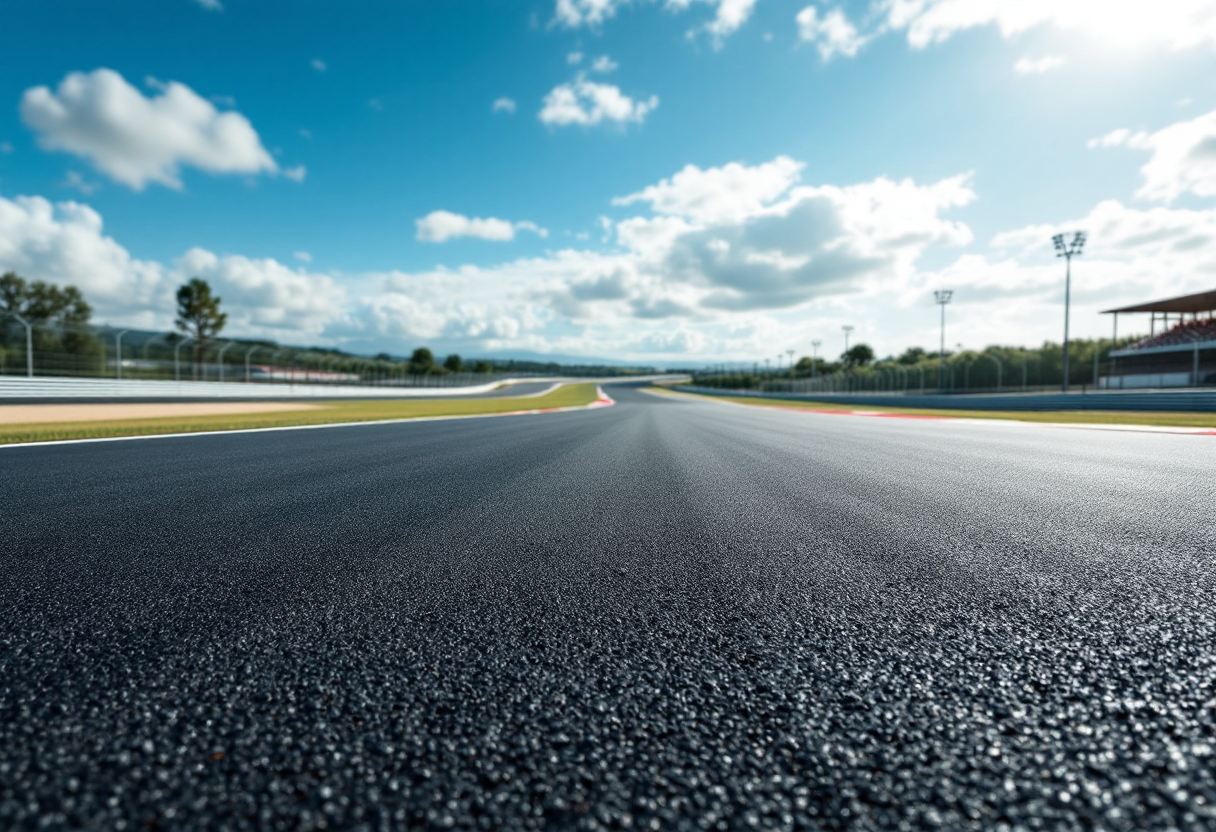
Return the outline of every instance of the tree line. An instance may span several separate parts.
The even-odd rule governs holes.
[[[927,389],[937,389],[939,368],[944,372],[946,389],[1018,389],[1024,384],[1029,387],[1057,385],[1062,381],[1063,352],[1061,343],[1045,342],[1037,347],[990,346],[982,350],[930,351],[920,347],[909,347],[900,354],[878,359],[872,347],[864,343],[854,345],[835,360],[803,356],[790,367],[775,369],[755,363],[749,368],[735,363],[706,367],[695,374],[698,385],[731,389],[780,389],[782,384],[811,378],[845,374],[864,385],[880,376],[888,383],[891,378],[899,379],[901,386],[906,378],[909,390],[919,388],[923,372]],[[1129,346],[1140,340],[1142,336],[1128,336],[1117,339],[1069,339],[1071,377],[1079,384],[1091,382],[1095,357],[1101,366],[1111,351]]]

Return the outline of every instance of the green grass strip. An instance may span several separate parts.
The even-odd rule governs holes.
[[[465,416],[589,405],[598,398],[595,384],[575,384],[562,386],[542,396],[491,398],[446,398],[301,402],[315,406],[307,410],[264,413],[164,417],[148,419],[0,425],[0,444],[8,444],[44,441],[282,427],[445,416]]]
[[[830,411],[851,410],[907,415],[981,419],[995,419],[1042,423],[1135,425],[1177,427],[1216,428],[1216,413],[1161,412],[1063,411],[992,411],[883,407],[841,402],[815,402],[780,399],[764,399],[755,397],[703,395],[681,391],[670,391],[665,388],[648,388],[666,393],[712,400],[725,401],[760,407]]]

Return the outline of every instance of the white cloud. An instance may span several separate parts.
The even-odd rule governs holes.
[[[1020,75],[1030,75],[1043,74],[1061,68],[1065,62],[1063,58],[1056,56],[1045,56],[1038,58],[1022,57],[1014,65],[1015,72]]]
[[[772,161],[754,166],[733,162],[717,168],[702,169],[690,164],[669,179],[665,179],[636,193],[614,199],[613,205],[625,206],[641,202],[648,203],[656,213],[686,217],[694,222],[715,223],[735,221],[755,213],[787,191],[798,181],[803,164],[785,156],[780,156]]]
[[[306,263],[311,263],[313,259],[310,253],[306,251],[297,251],[292,254],[299,261]]]
[[[592,71],[603,74],[611,73],[619,67],[619,64],[611,59],[608,55],[603,55],[595,59],[591,67]]]
[[[1120,128],[1089,142],[1089,147],[1122,147],[1150,151],[1150,158],[1141,169],[1143,183],[1136,196],[1169,203],[1187,192],[1203,198],[1216,196],[1216,110],[1193,119],[1175,123],[1152,133],[1145,131],[1133,132],[1125,128]]]
[[[222,11],[224,8],[220,0],[193,0],[197,5],[209,11]]]
[[[227,334],[294,338],[319,337],[328,322],[348,306],[346,293],[331,277],[294,270],[274,260],[217,255],[196,247],[171,264],[136,259],[120,244],[104,233],[101,215],[88,206],[71,201],[54,204],[41,197],[0,198],[0,272],[12,270],[34,279],[78,286],[95,309],[99,319],[164,329],[172,327],[173,290],[190,277],[200,276],[212,283],[230,314]]]
[[[1099,48],[1116,49],[1162,48],[1178,50],[1200,47],[1216,48],[1216,2],[1212,0],[1163,0],[1157,3],[1101,0],[885,0],[873,3],[859,25],[849,20],[839,6],[825,11],[809,5],[796,15],[801,39],[816,43],[825,60],[839,55],[853,57],[866,42],[889,32],[903,32],[914,50],[946,41],[958,33],[982,27],[996,27],[1006,41],[1039,27],[1051,27],[1083,35]],[[1053,60],[1024,58],[1015,65],[1020,74],[1042,73],[1060,67]]]
[[[69,171],[65,176],[63,184],[64,186],[78,191],[85,195],[90,195],[100,188],[98,184],[87,180],[77,171]]]
[[[857,29],[847,18],[841,9],[835,8],[821,15],[814,6],[807,6],[796,15],[800,39],[816,45],[823,60],[829,60],[838,55],[854,57],[866,42],[867,38],[860,36]]]
[[[1063,269],[1051,254],[1051,234],[1086,229],[1091,237],[1083,259],[1074,265],[1074,329],[1080,337],[1107,334],[1110,323],[1095,312],[1121,303],[1208,288],[1216,278],[1210,252],[1216,244],[1216,210],[1137,209],[1109,199],[1077,219],[1010,230],[938,268],[925,270],[926,254],[972,243],[971,229],[952,214],[976,198],[968,175],[927,182],[882,178],[840,185],[802,183],[803,163],[781,155],[763,163],[689,167],[616,200],[617,209],[637,208],[621,219],[601,222],[612,244],[602,250],[564,249],[486,267],[436,268],[418,273],[352,274],[338,278],[311,272],[307,252],[296,252],[297,269],[276,261],[193,249],[174,262],[139,261],[103,232],[100,215],[75,201],[53,205],[41,197],[0,198],[0,269],[81,286],[102,320],[165,328],[171,324],[172,291],[193,274],[211,281],[232,316],[228,332],[300,343],[328,343],[370,351],[404,352],[420,344],[464,354],[500,350],[530,350],[665,361],[772,354],[773,345],[797,347],[815,334],[828,340],[821,354],[833,354],[841,323],[857,324],[855,340],[864,339],[883,353],[935,342],[937,321],[930,290],[945,287],[957,290],[950,312],[951,339],[972,346],[1058,339]],[[437,212],[419,221],[419,235],[437,240],[473,235],[506,240],[534,225]],[[1115,147],[1148,141],[1157,134],[1123,132],[1110,141]]]
[[[546,95],[539,117],[543,123],[553,126],[579,125],[594,126],[606,121],[621,124],[632,122],[640,123],[660,104],[657,95],[644,100],[635,100],[613,85],[589,81],[581,74],[573,81],[557,86]]]
[[[208,281],[221,297],[229,314],[230,330],[265,333],[273,337],[319,337],[335,317],[335,310],[342,310],[349,300],[346,291],[329,276],[294,269],[271,258],[255,259],[236,255],[220,256],[195,247],[175,263],[172,282],[175,286],[187,276],[198,276]]]
[[[709,34],[716,47],[720,48],[725,38],[739,29],[749,19],[757,0],[666,0],[666,8],[676,11],[684,11],[695,3],[715,6],[714,19],[699,29],[689,31],[690,37],[700,31],[704,31]]]
[[[1210,0],[1163,0],[1159,2],[1109,2],[1105,0],[888,0],[886,25],[895,29],[906,29],[909,42],[915,49],[944,41],[958,32],[983,26],[996,26],[1006,40],[1038,26],[1050,25],[1061,29],[1082,31],[1100,41],[1117,45],[1157,43],[1172,49],[1183,49],[1202,45],[1216,46],[1216,5]]]
[[[567,63],[571,65],[576,65],[582,62],[584,56],[581,51],[575,51],[567,54]]]
[[[286,178],[298,183],[302,183],[305,179],[307,171],[305,166],[301,164],[295,167],[283,169],[282,173]]]
[[[313,59],[310,64],[311,67],[318,72],[323,73],[327,71],[327,65],[325,61],[318,59]]]
[[[416,239],[425,242],[441,243],[450,239],[469,237],[492,241],[508,241],[513,240],[517,232],[523,230],[530,231],[546,238],[548,232],[529,221],[513,222],[496,218],[472,218],[439,209],[416,221]]]
[[[14,149],[12,144],[8,142],[0,143],[0,154],[9,154],[13,153]]]
[[[663,7],[670,12],[683,12],[694,6],[707,6],[713,8],[713,20],[690,32],[705,31],[720,45],[722,39],[734,32],[744,24],[752,13],[756,0],[664,0]],[[570,28],[588,27],[595,28],[614,16],[620,8],[631,4],[632,0],[556,0],[554,23]],[[639,4],[657,0],[638,0]]]
[[[77,285],[100,312],[115,311],[136,315],[149,313],[159,305],[173,303],[164,286],[164,267],[154,262],[136,260],[112,238],[104,235],[102,217],[90,207],[73,201],[54,204],[41,197],[0,198],[0,272],[11,270],[30,277],[56,283]]]
[[[514,113],[516,109],[516,103],[513,99],[506,97],[502,97],[494,100],[492,107],[492,112],[499,112]]]
[[[41,86],[25,91],[20,108],[23,122],[38,133],[39,144],[45,149],[66,151],[90,160],[94,167],[119,182],[139,191],[152,181],[180,190],[180,168],[188,165],[210,173],[243,173],[276,172],[277,166],[246,118],[235,112],[218,113],[213,105],[182,84],[171,81],[160,94],[148,99],[113,70],[100,69],[88,74],[72,73],[63,80],[55,92]]]

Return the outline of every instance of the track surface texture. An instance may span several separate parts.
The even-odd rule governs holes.
[[[1048,427],[822,416],[664,398],[616,386],[618,406],[594,411],[447,422],[10,449],[0,452],[0,828],[96,830],[506,828],[765,829],[1196,829],[1216,827],[1216,535],[1212,437],[1097,433]]]

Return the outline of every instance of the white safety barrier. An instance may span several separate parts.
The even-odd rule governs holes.
[[[499,381],[480,385],[460,387],[413,387],[301,384],[178,381],[36,377],[0,377],[0,402],[13,399],[54,398],[73,399],[178,398],[403,398],[460,396],[490,392],[505,382]]]

